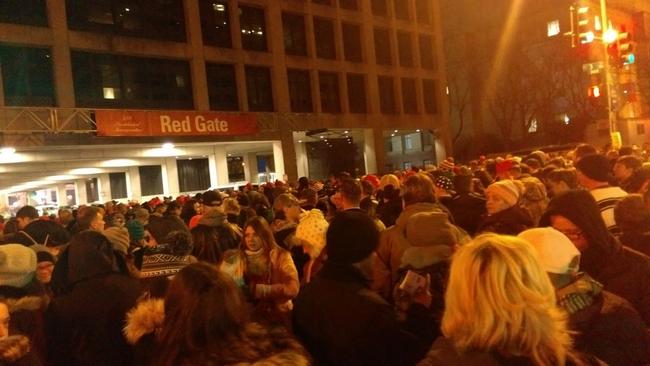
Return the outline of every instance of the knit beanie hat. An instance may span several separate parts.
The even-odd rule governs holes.
[[[490,184],[486,190],[486,193],[490,192],[496,195],[501,198],[507,203],[509,207],[515,206],[519,201],[524,189],[522,183],[518,181],[508,180],[503,180]]]
[[[127,223],[126,227],[128,231],[129,237],[131,242],[136,242],[144,238],[145,230],[144,231],[144,226],[139,222],[135,220],[132,220]]]
[[[8,286],[21,288],[29,284],[35,273],[37,265],[37,259],[36,252],[28,247],[20,244],[6,244],[0,246],[0,286]]]
[[[178,256],[170,254],[166,254],[158,253],[159,254],[146,255],[144,256],[140,273],[141,278],[164,277],[172,276],[179,272],[183,268],[190,263],[190,255]]]
[[[540,261],[540,263],[546,272],[557,274],[570,274],[575,273],[579,270],[580,257],[580,253],[573,243],[563,233],[549,227],[543,228],[534,228],[521,232],[518,237],[528,242],[534,246],[537,251]]]
[[[446,213],[437,211],[421,212],[413,214],[408,220],[406,226],[406,237],[410,245],[418,247],[440,245],[452,246],[460,243],[463,237],[461,231],[456,227],[450,223]]]
[[[351,264],[359,262],[371,255],[377,247],[379,243],[379,232],[375,223],[366,213],[353,211],[344,211],[336,215],[330,224],[326,236],[326,248],[328,256],[327,262],[343,264]]]
[[[104,236],[106,236],[112,246],[113,250],[123,254],[127,256],[130,242],[129,236],[129,232],[126,228],[118,227],[109,227],[103,231]]]
[[[316,209],[312,209],[303,216],[296,228],[295,235],[294,237],[302,242],[303,247],[311,258],[317,258],[324,247],[326,243],[326,235],[329,225],[324,216],[321,210]]]
[[[447,171],[453,171],[454,167],[454,159],[450,157],[442,161],[439,165],[440,170]]]
[[[592,155],[588,155],[580,159],[576,164],[576,168],[583,174],[589,178],[599,182],[607,182],[609,179],[609,173],[610,165],[606,157],[597,153]]]
[[[227,219],[226,215],[222,212],[217,210],[213,210],[201,216],[199,220],[198,224],[212,227],[216,227],[224,225],[226,223]]]
[[[452,181],[449,177],[445,176],[438,176],[435,181],[435,185],[439,188],[443,189],[447,191],[450,191],[454,189],[454,185]]]
[[[496,171],[497,175],[505,174],[513,168],[514,164],[512,160],[504,160],[496,163]]]

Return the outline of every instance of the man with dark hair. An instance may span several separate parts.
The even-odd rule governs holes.
[[[362,190],[361,185],[357,179],[346,178],[341,181],[335,194],[331,198],[332,204],[333,202],[338,211],[355,210],[360,210],[359,205],[361,200]]]
[[[469,175],[456,175],[453,179],[456,193],[446,205],[451,213],[455,223],[466,231],[471,235],[475,234],[479,222],[486,212],[486,199],[480,195],[477,194],[472,191],[473,176]]]
[[[598,154],[598,152],[596,148],[589,144],[584,143],[577,145],[573,152],[574,156],[573,158],[574,162],[574,164],[584,157],[590,155],[594,155]]]
[[[618,158],[613,168],[614,177],[622,189],[629,193],[638,193],[645,182],[645,177],[642,168],[643,163],[638,157],[631,155],[625,155]]]
[[[38,212],[34,207],[28,205],[21,208],[16,215],[16,219],[18,231],[13,241],[28,246],[38,244],[46,246],[57,246],[65,244],[69,241],[70,237],[69,233],[61,226],[53,221],[39,219]]]
[[[78,228],[80,231],[89,230],[93,230],[101,233],[104,230],[105,222],[100,208],[95,206],[90,206],[83,210],[78,213],[77,220]]]

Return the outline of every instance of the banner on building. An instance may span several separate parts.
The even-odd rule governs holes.
[[[201,136],[208,135],[221,136],[255,134],[259,131],[257,118],[255,114],[245,113],[231,113],[180,111],[141,111],[119,110],[96,110],[95,115],[98,136]]]

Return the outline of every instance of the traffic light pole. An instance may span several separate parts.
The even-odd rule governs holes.
[[[606,42],[602,42],[603,46],[604,64],[604,68],[606,80],[607,106],[608,110],[608,118],[610,137],[612,143],[612,147],[615,148],[620,147],[621,142],[621,138],[617,128],[617,113],[614,109],[614,105],[613,101],[616,96],[616,89],[613,84],[614,80],[613,79],[608,50],[608,45]],[[604,33],[610,25],[607,17],[606,0],[600,0],[601,16],[603,31]]]

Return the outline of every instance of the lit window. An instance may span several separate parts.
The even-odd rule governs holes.
[[[538,121],[535,119],[533,119],[528,129],[528,133],[536,133],[538,130]]]
[[[560,25],[559,20],[554,20],[547,23],[547,36],[550,37],[556,36],[556,35],[560,34]]]
[[[115,99],[115,92],[114,88],[106,87],[103,88],[103,93],[104,99]]]

